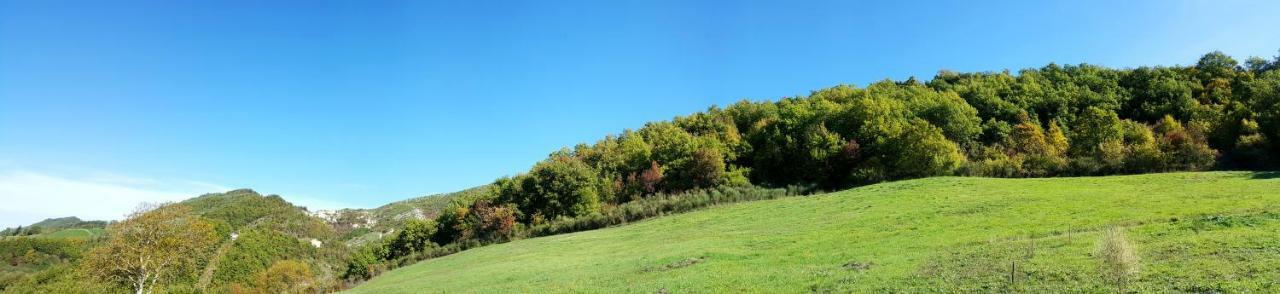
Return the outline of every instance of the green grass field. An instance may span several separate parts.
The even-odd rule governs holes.
[[[1082,178],[1004,179],[946,177],[886,183],[827,194],[729,205],[606,229],[525,240],[474,249],[388,272],[352,289],[350,293],[486,292],[491,293],[534,292],[672,292],[1005,292],[1114,292],[1116,287],[1102,281],[1096,253],[1102,228],[1123,226],[1139,257],[1140,269],[1127,289],[1140,292],[1280,292],[1280,173],[1206,172]]]
[[[105,229],[101,228],[72,228],[70,229],[64,229],[49,233],[39,234],[30,236],[28,237],[51,238],[74,238],[87,239],[101,236],[105,234]],[[0,236],[0,240],[8,238],[20,238],[22,237],[8,236]]]
[[[89,238],[101,236],[105,233],[105,230],[101,228],[84,229],[76,228],[71,229],[64,229],[51,233],[41,235],[50,238]]]

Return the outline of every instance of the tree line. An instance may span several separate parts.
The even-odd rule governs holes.
[[[556,151],[524,173],[496,180],[488,192],[457,198],[433,220],[408,223],[395,237],[357,253],[346,274],[352,279],[369,277],[372,265],[425,252],[457,250],[478,243],[499,242],[587,219],[610,219],[629,204],[723,187],[798,187],[803,190],[829,190],[893,180],[948,175],[1007,177],[1081,176],[1217,169],[1269,169],[1277,167],[1280,151],[1280,55],[1269,61],[1255,56],[1242,63],[1220,52],[1206,53],[1192,66],[1161,66],[1118,69],[1092,65],[1050,65],[1018,71],[963,73],[942,70],[931,80],[880,81],[864,87],[841,85],[775,101],[742,101],[666,121],[648,123],[641,128]]]

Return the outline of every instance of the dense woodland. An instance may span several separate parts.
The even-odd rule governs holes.
[[[775,101],[746,101],[664,121],[555,152],[526,173],[497,180],[491,192],[457,198],[432,221],[409,223],[399,235],[356,254],[346,276],[350,279],[368,278],[383,259],[397,263],[443,254],[479,244],[555,232],[594,228],[634,220],[626,215],[636,210],[664,211],[653,199],[669,199],[693,193],[720,195],[725,187],[790,187],[794,190],[829,190],[893,180],[950,175],[1002,177],[1080,176],[1219,169],[1274,169],[1280,156],[1280,56],[1270,60],[1252,57],[1242,63],[1219,51],[1203,55],[1193,66],[1151,67],[1116,69],[1092,65],[1048,65],[1034,70],[972,73],[940,72],[931,80],[880,81],[864,87],[841,85]],[[727,201],[702,201],[686,205],[708,205]]]

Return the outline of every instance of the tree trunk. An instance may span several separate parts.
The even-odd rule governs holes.
[[[136,292],[136,294],[144,294],[145,288],[145,281],[146,277],[145,275],[141,276],[135,284]]]

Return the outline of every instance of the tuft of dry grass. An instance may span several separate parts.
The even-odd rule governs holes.
[[[1123,228],[1119,227],[1111,227],[1102,231],[1096,255],[1100,262],[1100,270],[1104,280],[1115,285],[1122,293],[1137,274],[1140,268],[1140,260],[1132,245],[1128,240]]]

